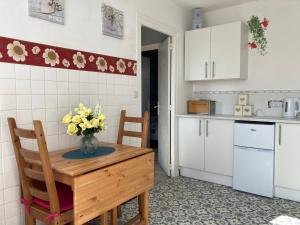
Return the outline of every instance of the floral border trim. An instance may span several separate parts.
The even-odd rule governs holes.
[[[107,73],[123,75],[136,76],[137,72],[137,64],[136,60],[122,58],[99,54],[76,50],[58,47],[9,38],[0,36],[0,62],[24,64],[28,65],[58,68]]]

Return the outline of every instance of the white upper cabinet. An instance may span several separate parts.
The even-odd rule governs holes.
[[[185,63],[185,78],[187,81],[227,79],[246,79],[248,70],[248,35],[247,26],[241,22],[235,22],[233,23],[195,30],[186,32]],[[208,60],[208,66],[205,65]]]
[[[205,28],[203,29],[186,32],[185,43],[185,63],[186,67],[185,68],[186,80],[205,80],[210,79],[210,38],[211,28]]]

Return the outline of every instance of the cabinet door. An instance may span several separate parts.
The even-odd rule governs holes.
[[[205,171],[220,174],[229,176],[233,176],[233,143],[234,125],[234,121],[224,120],[206,120],[205,143]]]
[[[239,22],[216,26],[211,28],[211,75],[212,79],[227,79],[242,78],[247,72],[241,69],[240,67],[247,68],[246,61],[247,57],[243,51],[247,51],[247,38],[242,38],[246,32],[242,28],[243,23]]]
[[[203,80],[210,79],[210,32],[211,32],[210,28],[203,28],[205,29],[200,29],[186,32],[185,39],[185,80],[189,81],[198,80]]]
[[[178,124],[179,146],[179,166],[200,170],[204,170],[204,120],[199,119],[195,118],[179,118]]]
[[[275,185],[296,190],[300,190],[300,140],[299,136],[300,132],[300,124],[276,124],[276,134],[275,157]]]

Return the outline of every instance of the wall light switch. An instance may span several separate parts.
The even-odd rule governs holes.
[[[136,99],[140,96],[139,95],[138,91],[134,91],[133,94],[133,98]]]

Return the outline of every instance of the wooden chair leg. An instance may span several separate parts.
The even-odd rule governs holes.
[[[29,216],[26,216],[26,225],[36,225],[36,221],[33,217]]]
[[[108,215],[109,214],[105,213],[104,214],[100,216],[100,219],[101,225],[108,225]]]
[[[122,212],[121,205],[117,207],[117,214],[118,218],[121,218],[122,216]]]
[[[111,211],[111,224],[113,225],[117,225],[118,223],[118,213],[117,206],[115,209],[114,207]]]

